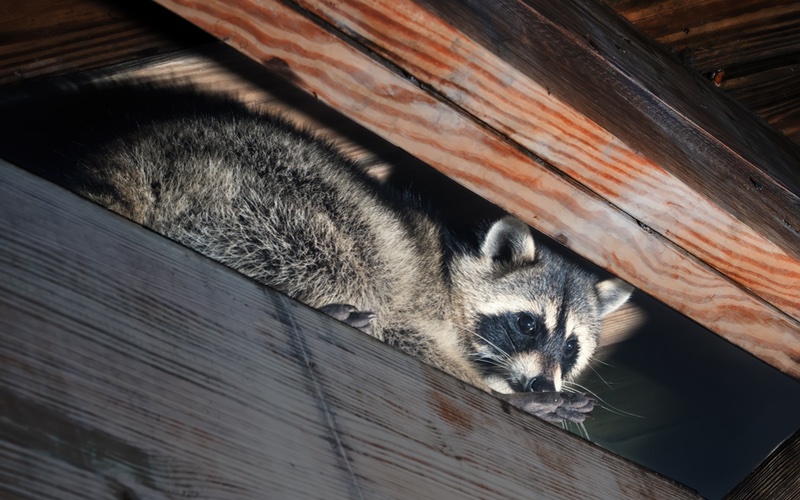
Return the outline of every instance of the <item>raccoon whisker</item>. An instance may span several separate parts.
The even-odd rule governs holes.
[[[578,435],[578,436],[587,440],[591,440],[584,422],[571,422],[564,419],[561,423],[561,427],[567,431]],[[571,423],[575,425],[575,429],[573,430]]]
[[[599,359],[593,359],[592,361],[603,365],[612,368],[614,368],[614,365]]]
[[[584,423],[579,421],[576,425],[580,431],[580,435],[583,437],[587,440],[591,440],[586,427]]]
[[[591,395],[600,400],[599,396],[595,393],[584,386],[578,383],[571,381],[563,380],[562,382],[564,391],[578,392],[582,391]]]
[[[605,385],[609,387],[609,389],[614,390],[614,389],[606,380],[594,367],[590,364],[589,367]]]
[[[485,337],[481,335],[476,332],[470,330],[466,330],[470,333],[483,340],[492,347],[493,347],[498,354],[500,354],[503,359],[510,363],[512,361],[512,357],[509,353],[492,342]]]
[[[622,410],[608,403],[594,392],[582,385],[572,382],[563,381],[563,389],[568,392],[578,392],[574,387],[567,387],[568,384],[574,386],[596,398],[602,405],[602,407],[611,412],[623,416],[628,416],[636,418],[644,418],[646,417]]]
[[[461,328],[461,330],[468,333],[473,335],[482,340],[488,344],[495,349],[495,351],[499,353],[505,359],[510,362],[512,359],[510,355],[504,350],[500,348],[494,343],[489,340],[485,337],[476,332],[466,328]]]
[[[513,339],[510,335],[508,331],[504,327],[503,331],[508,339],[510,344],[515,351],[519,351],[519,350]]]
[[[489,353],[474,353],[469,355],[471,358],[478,362],[495,366],[501,369],[506,372],[510,371],[511,365],[510,361],[508,359],[500,358],[493,356]]]
[[[503,359],[499,359],[481,354],[472,354],[471,356],[481,362],[493,365],[508,371],[509,367],[509,363]]]
[[[600,402],[605,404],[605,401],[601,398],[594,392],[590,390],[586,387],[578,383],[564,380],[562,383],[563,384],[562,389],[566,392],[570,392],[577,393],[581,392],[592,395],[594,397]]]

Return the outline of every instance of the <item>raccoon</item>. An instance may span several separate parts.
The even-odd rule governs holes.
[[[116,212],[456,376],[551,421],[582,421],[596,402],[585,395],[565,392],[564,382],[572,379],[587,366],[597,345],[602,318],[625,302],[633,289],[618,279],[599,280],[536,242],[528,226],[510,215],[496,221],[480,234],[478,246],[456,236],[419,199],[376,180],[330,143],[278,116],[255,111],[226,96],[208,94],[185,88],[160,88],[138,84],[103,89],[50,103],[38,123],[67,123],[70,136],[55,136],[52,155],[32,159],[39,173]],[[13,161],[26,146],[18,136],[2,150]],[[27,154],[41,155],[44,148],[38,142],[27,147]]]

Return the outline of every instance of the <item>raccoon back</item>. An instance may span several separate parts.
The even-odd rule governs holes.
[[[402,318],[401,310],[429,307],[419,289],[439,290],[442,286],[441,240],[437,226],[426,212],[397,193],[369,177],[352,161],[324,140],[278,116],[257,112],[227,97],[203,94],[190,89],[138,87],[97,89],[66,99],[50,99],[40,112],[26,114],[36,126],[51,128],[52,148],[23,143],[31,136],[18,134],[18,143],[6,144],[3,150],[34,157],[21,160],[39,173],[88,198],[315,308],[337,301],[379,313],[378,318]],[[378,331],[392,326],[378,324]]]

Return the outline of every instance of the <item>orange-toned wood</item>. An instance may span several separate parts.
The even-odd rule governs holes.
[[[800,258],[784,251],[761,234],[741,222],[657,164],[549,93],[546,89],[480,45],[462,35],[430,12],[409,2],[361,0],[333,3],[322,0],[299,0],[304,6],[349,33],[371,42],[373,48],[480,120],[507,136],[611,202],[643,224],[663,235],[795,318],[800,318]],[[419,51],[419,39],[426,39],[426,51]]]
[[[708,82],[678,63],[674,57],[619,18],[607,6],[591,0],[581,0],[524,2],[519,0],[495,0],[491,2],[448,0],[418,0],[424,5],[492,51],[634,148],[641,151],[675,176],[795,256],[800,257],[800,173],[797,168],[800,157],[800,149]]]
[[[507,208],[578,251],[794,377],[800,375],[800,328],[798,322],[744,289],[637,220],[533,158],[503,136],[486,128],[486,124],[419,87],[419,81],[374,58],[376,46],[370,52],[344,40],[280,2],[180,2],[162,0],[163,4],[235,46],[253,58],[292,77],[296,83],[349,116],[495,202]],[[731,237],[728,228],[720,228],[722,237]]]

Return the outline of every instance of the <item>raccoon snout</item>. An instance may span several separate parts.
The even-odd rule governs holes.
[[[510,384],[511,388],[516,392],[554,392],[556,391],[554,382],[550,379],[542,377],[535,377],[525,380],[519,381],[515,381]]]

